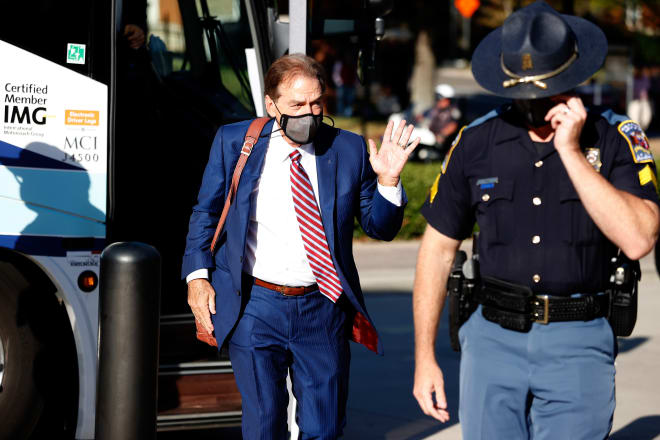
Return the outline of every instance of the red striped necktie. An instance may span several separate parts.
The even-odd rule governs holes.
[[[300,161],[301,153],[296,149],[288,156],[291,160],[290,171],[291,187],[294,207],[310,267],[316,278],[320,292],[335,303],[343,291],[331,257],[319,210],[310,180]]]

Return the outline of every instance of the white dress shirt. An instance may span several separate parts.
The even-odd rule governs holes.
[[[294,208],[291,191],[289,154],[295,150],[284,139],[277,123],[275,121],[260,177],[251,194],[251,209],[247,234],[243,271],[255,277],[271,283],[289,286],[304,286],[314,284],[316,280],[310,268]],[[301,163],[308,175],[314,190],[317,206],[320,206],[316,165],[316,158],[312,143],[300,146]],[[388,187],[378,184],[378,190],[384,198],[397,206],[402,206],[402,187],[400,182],[396,187]],[[197,278],[208,278],[208,268],[194,271],[186,277],[187,282]]]

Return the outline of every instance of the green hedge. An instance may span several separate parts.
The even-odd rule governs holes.
[[[405,165],[401,178],[408,199],[408,203],[405,210],[403,224],[401,230],[397,236],[397,239],[411,239],[421,236],[427,223],[420,213],[420,209],[427,197],[431,186],[441,169],[441,162],[433,162],[431,163],[409,163]],[[360,238],[367,236],[356,222],[354,232],[354,238]]]

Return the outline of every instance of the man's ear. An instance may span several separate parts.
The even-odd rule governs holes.
[[[269,116],[275,118],[277,115],[277,113],[274,102],[269,95],[265,95],[265,100],[266,110]]]

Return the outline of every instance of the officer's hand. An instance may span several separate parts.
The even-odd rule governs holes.
[[[413,393],[420,407],[425,414],[431,416],[444,423],[448,421],[450,417],[447,408],[447,403],[444,388],[444,381],[442,372],[435,361],[430,361],[423,363],[418,363],[415,368],[415,375]],[[433,393],[435,393],[435,404],[433,400]]]
[[[571,151],[580,151],[579,138],[587,117],[587,112],[580,98],[576,96],[570,96],[549,110],[545,117],[545,121],[550,121],[552,127],[555,131],[554,138],[554,143],[555,147],[559,153]]]
[[[396,186],[399,181],[399,176],[403,167],[412,153],[420,142],[420,137],[416,138],[412,143],[408,144],[414,126],[411,123],[404,132],[406,121],[402,120],[392,137],[392,131],[394,124],[393,120],[389,122],[383,137],[383,141],[380,150],[377,149],[376,144],[372,139],[369,139],[369,160],[374,171],[378,177],[378,181],[381,185],[388,186]]]
[[[204,328],[211,334],[213,331],[213,325],[211,319],[211,313],[216,314],[215,301],[215,291],[207,279],[200,278],[192,280],[188,283],[188,303],[191,308],[196,320],[201,323]]]

